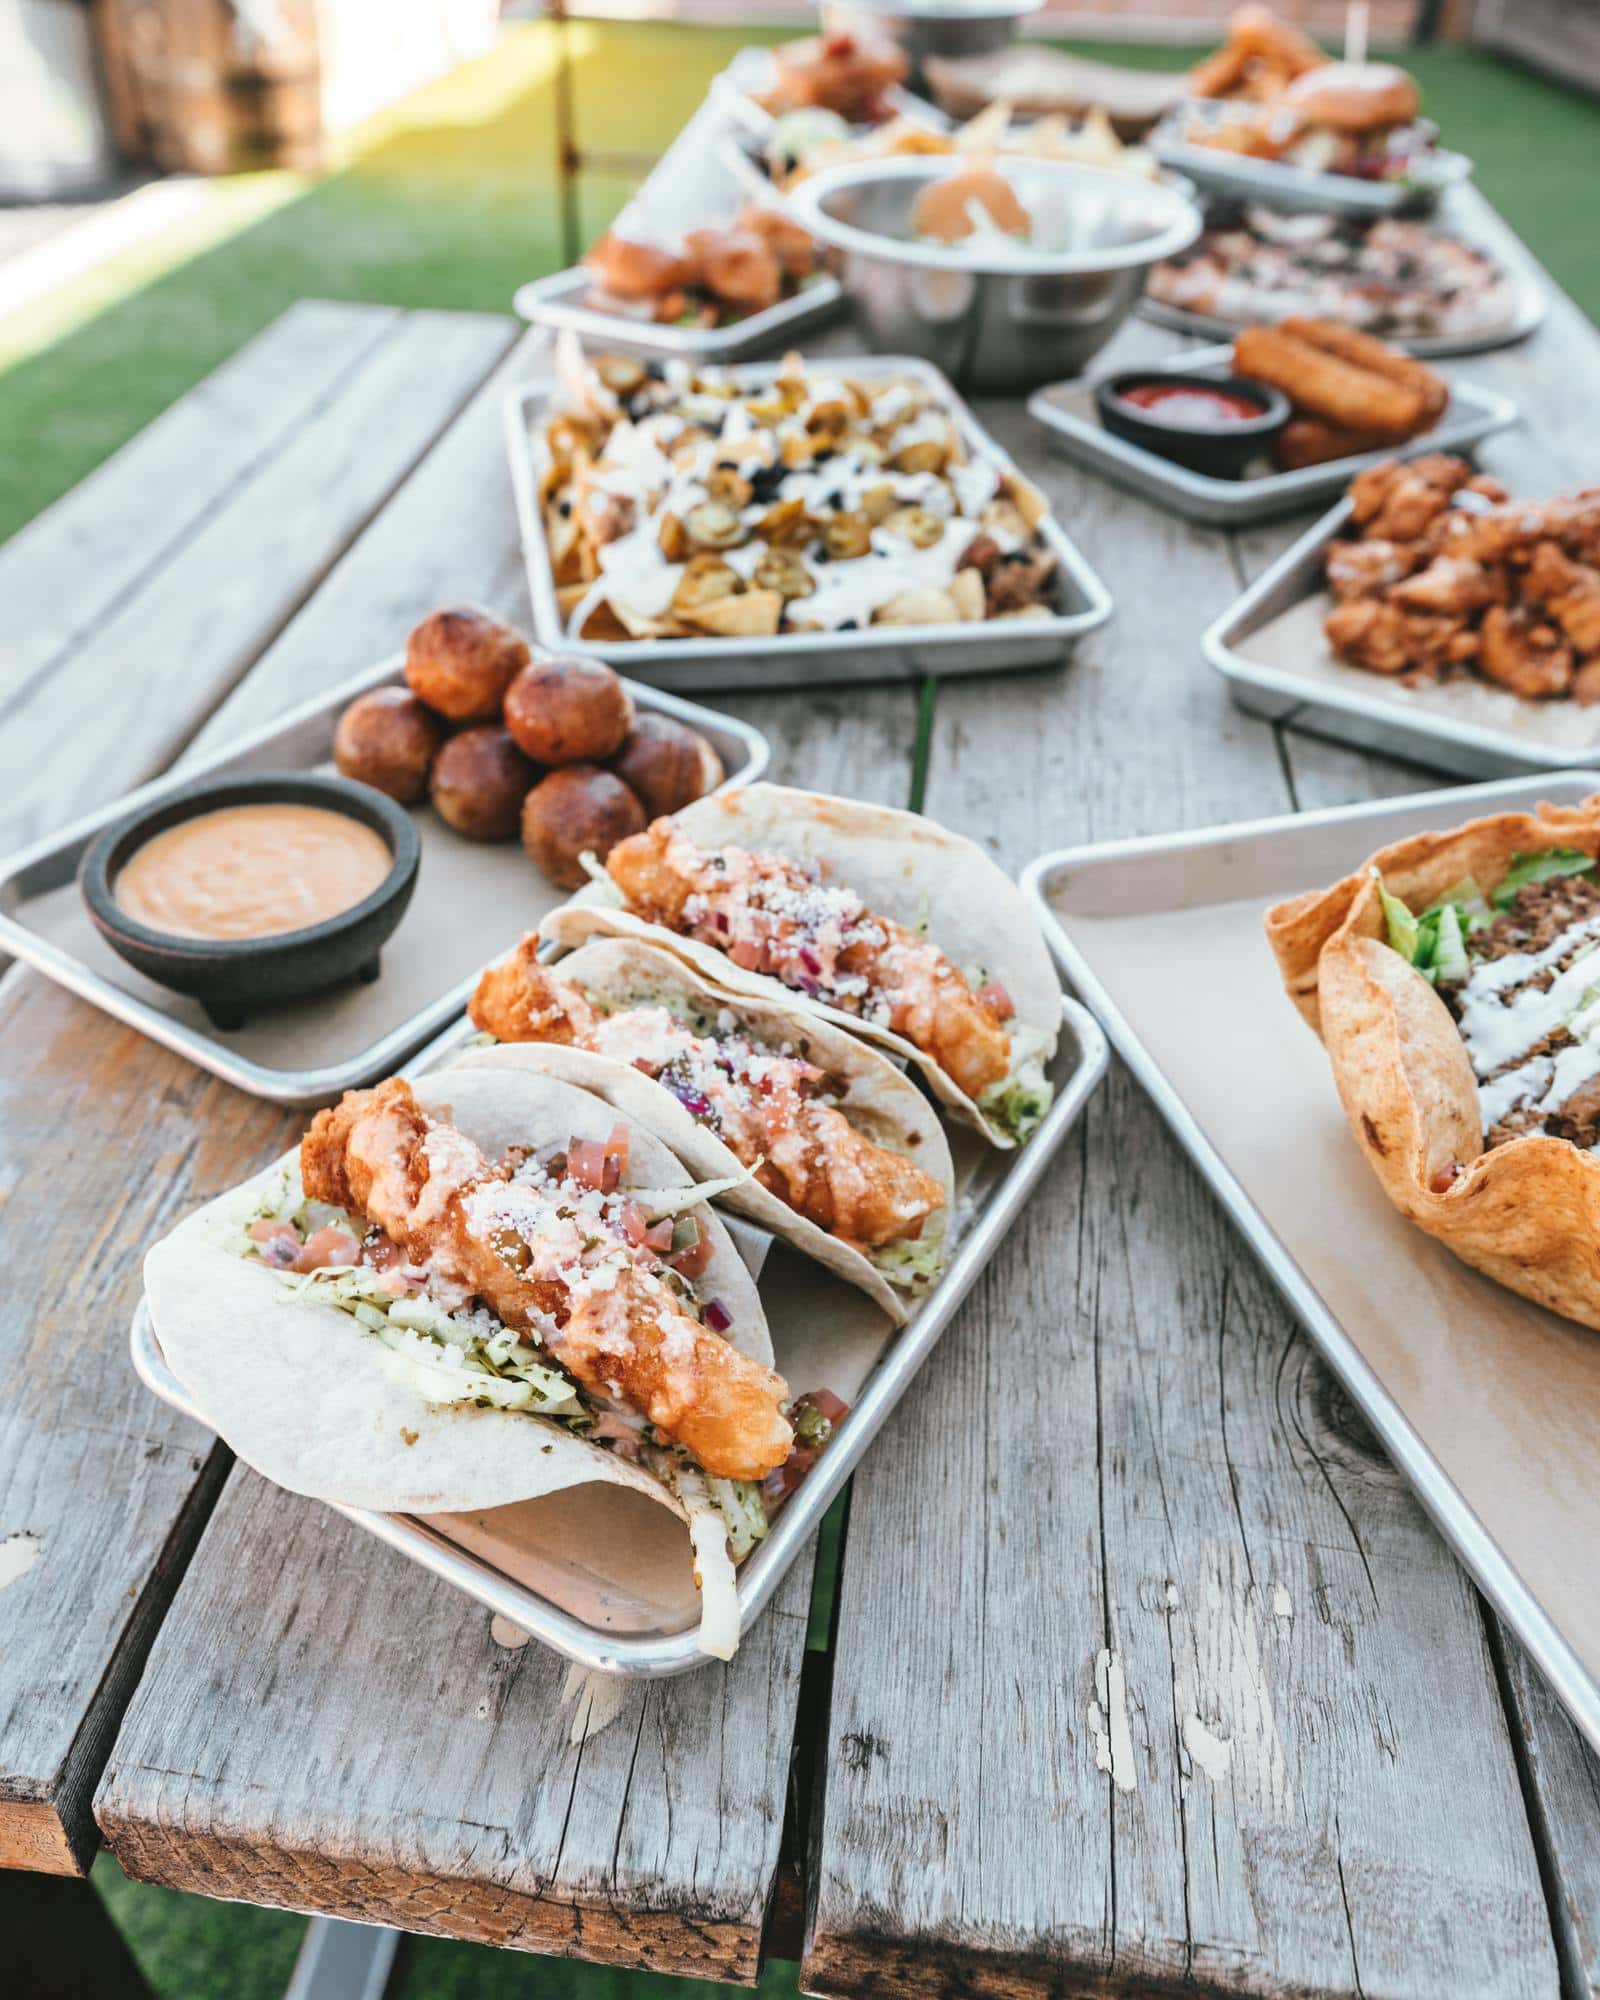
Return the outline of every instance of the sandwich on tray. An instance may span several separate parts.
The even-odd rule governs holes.
[[[1599,795],[1576,807],[1494,815],[1387,846],[1334,887],[1280,904],[1266,914],[1267,933],[1290,997],[1325,1045],[1352,1133],[1391,1202],[1466,1262],[1531,1300],[1590,1327],[1600,1328],[1600,873]]]
[[[1047,1111],[1053,1092],[1045,1072],[1060,1035],[1061,993],[1046,947],[1015,885],[976,845],[915,814],[775,785],[760,784],[707,797],[612,847],[593,886],[541,922],[543,937],[573,946],[601,934],[652,941],[692,965],[715,990],[806,1010],[866,1038],[919,1070],[940,1102],[999,1147],[1024,1141]]]

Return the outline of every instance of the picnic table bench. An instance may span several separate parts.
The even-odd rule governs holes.
[[[0,980],[0,1357],[0,1868],[80,1876],[103,1838],[130,1875],[187,1890],[626,1966],[752,1982],[766,1953],[803,1958],[802,1984],[822,1994],[1227,1994],[1572,1999],[1600,1988],[1600,1766],[1426,1520],[1143,1095],[1116,1069],[852,1483],[832,1625],[808,1635],[812,1563],[798,1563],[733,1664],[626,1690],[614,1724],[575,1743],[559,1659],[499,1643],[480,1609],[327,1509],[271,1487],[134,1380],[124,1346],[146,1244],[291,1141],[303,1120],[232,1090],[20,967]],[[0,850],[8,850],[385,656],[435,603],[473,599],[526,624],[526,592],[500,431],[502,397],[548,357],[507,319],[309,302],[294,308],[0,552]],[[1429,775],[1245,717],[1199,660],[1198,631],[1302,524],[1228,535],[1188,525],[1050,457],[1017,403],[979,405],[1114,592],[1117,615],[1066,668],[963,681],[751,694],[727,703],[772,738],[775,777],[932,812],[1016,869],[1040,849],[1427,788]],[[1531,343],[1455,365],[1518,401],[1523,422],[1484,453],[1518,491],[1593,482],[1600,334],[1561,296]],[[1111,358],[1156,359],[1178,339],[1133,322]],[[1469,194],[1465,218],[1490,240],[1504,228]],[[10,1875],[6,1908],[45,1906]]]

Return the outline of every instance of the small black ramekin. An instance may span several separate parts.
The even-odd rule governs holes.
[[[1222,376],[1158,369],[1126,370],[1103,380],[1095,386],[1095,402],[1103,426],[1114,435],[1198,473],[1218,478],[1238,478],[1253,459],[1266,450],[1287,422],[1291,410],[1286,396],[1268,384],[1235,375]],[[1144,411],[1121,400],[1128,390],[1148,384],[1230,392],[1259,406],[1262,415],[1203,429],[1163,421],[1155,411]]]
[[[378,974],[379,953],[405,914],[414,888],[421,848],[409,812],[377,790],[341,777],[298,772],[269,772],[193,782],[106,828],[92,842],[79,866],[79,886],[92,921],[113,949],[145,977],[201,1001],[219,1029],[238,1029],[250,1012]],[[378,832],[393,856],[390,872],[372,893],[351,908],[315,926],[254,939],[210,940],[180,937],[145,926],[121,909],[113,894],[118,873],[135,851],[160,832],[201,814],[241,804],[302,804],[341,812]]]

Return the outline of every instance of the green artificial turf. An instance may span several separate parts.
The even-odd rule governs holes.
[[[350,141],[346,165],[314,181],[274,173],[244,177],[207,189],[201,213],[0,325],[0,480],[0,540],[73,484],[300,296],[506,312],[516,285],[562,262],[556,163],[557,28],[536,22],[509,30],[500,49],[376,118]],[[1447,140],[1475,156],[1479,184],[1591,316],[1600,318],[1600,241],[1586,207],[1589,170],[1600,135],[1600,104],[1474,51],[1450,47],[1409,58]],[[302,1918],[130,1884],[107,1856],[93,1876],[160,2000],[272,2000],[283,1991],[303,1930]],[[581,21],[569,29],[578,140],[589,151],[649,156],[662,150],[701,98],[708,77],[757,32]],[[536,1991],[546,2000],[703,2000],[737,1990],[421,1938],[405,1943],[392,1990],[397,2000],[492,2000]],[[808,1638],[813,1649],[827,1644],[845,1500],[840,1499],[825,1524]],[[583,176],[578,215],[586,238],[614,215],[633,183],[623,166]],[[1082,52],[1146,67],[1180,67],[1182,51],[1098,45]],[[786,2000],[797,1991],[795,1967],[777,1960],[763,1977],[764,2000]]]

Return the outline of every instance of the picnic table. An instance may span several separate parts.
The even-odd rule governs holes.
[[[808,1642],[811,1560],[798,1563],[733,1664],[626,1690],[612,1726],[575,1744],[561,1660],[498,1642],[483,1611],[331,1510],[273,1488],[136,1382],[124,1348],[144,1248],[186,1211],[244,1177],[298,1134],[301,1117],[244,1097],[26,970],[0,981],[0,1357],[0,1867],[81,1876],[103,1838],[131,1876],[198,1892],[624,1966],[752,1982],[766,1954],[799,1957],[817,1993],[1572,1997],[1600,1985],[1600,1766],[1425,1518],[1140,1090],[1115,1070],[852,1484],[832,1624]],[[473,599],[526,624],[527,601],[500,429],[502,397],[548,359],[541,339],[500,318],[308,302],[294,308],[0,552],[0,850],[8,850],[388,655],[435,603]],[[1198,632],[1304,523],[1227,535],[1192,526],[1049,457],[1018,403],[980,407],[1115,594],[1117,616],[1064,668],[941,683],[755,693],[727,703],[772,738],[775,778],[926,809],[1015,868],[1049,845],[1177,829],[1429,787],[1437,777],[1246,717],[1199,659]],[[1455,365],[1519,402],[1523,422],[1483,454],[1517,491],[1546,492],[1593,482],[1600,334],[1561,296],[1532,342]],[[8,1875],[7,1910],[49,1911],[58,1951],[104,1948],[90,1916]],[[1109,358],[1138,362],[1173,352],[1177,337],[1132,322]],[[1492,241],[1505,230],[1472,194],[1456,215]]]

